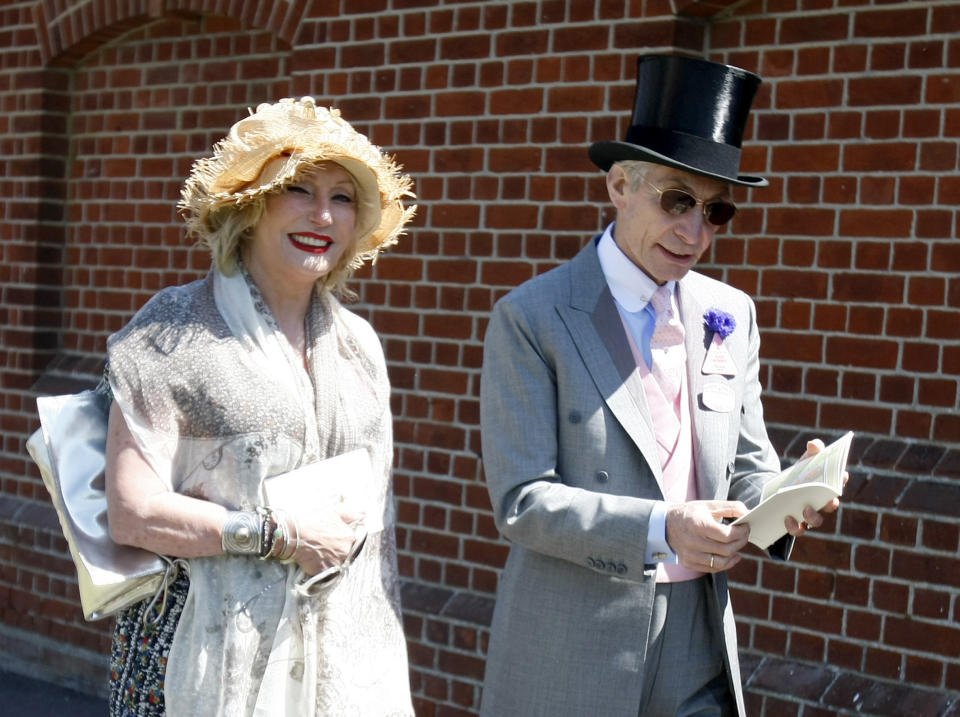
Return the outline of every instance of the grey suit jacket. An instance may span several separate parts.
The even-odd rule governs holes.
[[[653,427],[626,334],[597,259],[595,239],[568,263],[521,285],[496,304],[486,333],[481,393],[483,461],[497,526],[512,545],[500,580],[488,654],[481,714],[490,717],[582,717],[586,715],[637,717],[656,571],[644,562],[648,519],[655,501],[663,500],[661,473]],[[692,271],[679,282],[679,298],[685,330],[696,472],[700,499],[736,499],[756,504],[763,481],[780,469],[763,424],[758,375],[759,338],[753,302],[746,294]],[[702,375],[701,368],[712,335],[704,327],[702,313],[713,306],[734,314],[738,327],[724,342],[738,367],[736,376]],[[724,573],[712,578],[716,600],[713,608],[714,625],[724,636],[731,689],[743,714],[735,630]],[[710,411],[701,398],[709,383],[722,383],[732,400],[729,411]]]

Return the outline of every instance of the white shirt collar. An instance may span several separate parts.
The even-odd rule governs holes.
[[[597,247],[597,252],[602,271],[613,296],[623,309],[629,312],[637,312],[643,310],[658,287],[656,283],[624,254],[613,238],[614,222],[606,227]],[[672,294],[675,290],[676,281],[670,280],[667,285]]]

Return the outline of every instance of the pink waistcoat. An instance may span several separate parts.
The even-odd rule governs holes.
[[[696,475],[693,460],[693,434],[688,397],[688,384],[686,372],[682,374],[680,392],[678,397],[679,415],[676,407],[670,405],[642,356],[628,328],[624,322],[626,333],[641,379],[655,431],[662,473],[664,498],[668,503],[678,503],[697,499]],[[661,582],[679,582],[698,578],[705,573],[686,568],[679,564],[658,563],[656,581]]]

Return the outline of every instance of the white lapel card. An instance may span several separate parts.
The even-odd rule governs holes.
[[[703,375],[721,375],[731,377],[736,376],[736,367],[732,357],[719,334],[716,332],[706,354],[702,368]]]
[[[703,404],[707,409],[720,413],[728,413],[733,410],[735,403],[735,395],[733,389],[723,383],[706,383],[703,387],[701,397]]]
[[[383,515],[375,498],[373,472],[368,452],[364,449],[357,449],[268,478],[263,482],[268,506],[295,513],[316,509],[325,504],[346,502],[365,511],[364,528],[368,534],[383,530]]]

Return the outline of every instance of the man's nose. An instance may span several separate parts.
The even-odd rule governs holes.
[[[684,243],[691,245],[697,245],[707,238],[712,229],[712,225],[709,224],[704,217],[702,205],[698,204],[682,215],[681,220],[677,225],[676,234]]]

